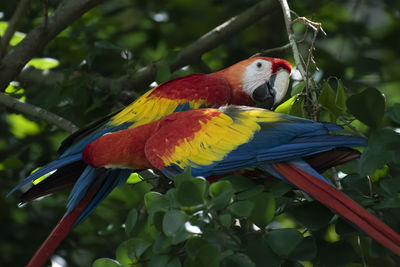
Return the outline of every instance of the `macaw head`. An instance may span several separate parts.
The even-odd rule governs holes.
[[[289,83],[289,78],[291,71],[291,67],[290,63],[283,59],[264,57],[253,57],[239,62],[224,70],[220,71],[220,75],[224,77],[229,83],[232,89],[232,104],[241,104],[246,94],[257,106],[265,108],[271,108],[281,102],[287,91]]]

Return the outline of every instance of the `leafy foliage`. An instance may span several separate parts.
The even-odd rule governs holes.
[[[251,180],[240,175],[227,177],[211,184],[203,179],[185,173],[155,188],[148,182],[129,183],[113,192],[92,214],[73,231],[56,252],[71,266],[128,266],[132,264],[147,266],[266,266],[327,266],[399,266],[400,259],[333,215],[331,211],[295,190],[288,184],[261,176],[249,170]],[[328,36],[317,40],[315,56],[320,72],[310,69],[312,77],[322,76],[322,80],[317,79],[318,95],[318,119],[343,125],[347,133],[366,135],[370,141],[360,160],[325,172],[324,176],[332,180],[339,174],[343,191],[358,202],[373,211],[396,231],[400,233],[400,146],[399,134],[400,116],[400,80],[399,44],[398,1],[314,1],[291,1],[291,8],[299,14],[321,22]],[[131,88],[120,88],[113,84],[106,88],[101,86],[99,77],[116,78],[134,73],[139,69],[161,59],[171,62],[177,52],[214,27],[243,11],[258,1],[190,1],[172,0],[167,2],[115,0],[106,2],[90,11],[60,34],[28,64],[42,70],[53,70],[67,77],[62,83],[47,83],[51,78],[39,81],[34,79],[24,83],[14,83],[7,88],[7,94],[55,113],[81,126],[116,110],[132,100]],[[53,126],[0,106],[0,191],[3,196],[34,169],[54,159],[58,145],[68,135]],[[0,266],[23,266],[65,211],[66,191],[31,203],[22,208],[16,208],[17,196],[0,199],[0,241]],[[213,70],[228,66],[263,49],[282,46],[287,38],[281,12],[278,8],[274,12],[203,56],[203,61]],[[308,103],[305,82],[294,81],[290,95],[276,111],[307,118]],[[12,47],[21,41],[27,33],[43,19],[43,1],[31,1],[29,8],[11,42]],[[157,71],[156,82],[202,70],[199,65],[190,65],[173,73],[165,63]],[[4,30],[19,1],[0,1],[0,35]],[[305,56],[313,37],[309,30],[300,48]],[[284,58],[294,63],[289,50],[275,53],[271,56]],[[296,23],[295,30],[300,40],[303,36],[304,27]],[[47,1],[51,13],[61,1]],[[139,95],[149,88],[134,88]]]

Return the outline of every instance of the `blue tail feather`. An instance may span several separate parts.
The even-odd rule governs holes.
[[[87,166],[81,175],[76,182],[68,198],[67,208],[67,213],[69,213],[79,202],[84,196],[86,193],[89,187],[97,177],[97,175],[100,170],[95,169],[90,166]]]
[[[330,185],[332,185],[332,183],[323,177],[306,162],[304,160],[298,159],[299,160],[294,160],[287,162],[295,166],[301,170],[308,173]],[[269,164],[262,164],[257,167],[259,167],[269,173],[275,177],[280,179],[289,183],[286,178],[281,175]]]
[[[82,155],[79,153],[80,154],[70,155],[70,156],[57,159],[44,166],[26,178],[18,185],[11,190],[7,195],[7,197],[17,190],[18,189],[27,184],[37,179],[46,174],[59,168],[82,159]]]
[[[109,194],[114,188],[121,184],[124,184],[128,178],[132,171],[130,170],[112,170],[108,175],[105,180],[103,184],[92,200],[91,200],[89,204],[85,209],[77,220],[74,225],[78,224],[79,222],[83,220],[102,202]]]

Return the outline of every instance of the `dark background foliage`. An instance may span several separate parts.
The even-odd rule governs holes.
[[[340,266],[399,266],[400,259],[370,240],[325,208],[280,181],[250,180],[239,177],[231,177],[210,186],[204,180],[183,175],[170,184],[166,183],[155,188],[147,182],[134,183],[138,178],[113,192],[89,218],[76,227],[56,252],[55,260],[67,262],[68,266],[89,266],[98,258],[117,259],[121,265],[138,264],[157,266],[267,266]],[[359,161],[325,172],[325,176],[331,178],[340,173],[342,190],[374,213],[400,233],[400,135],[400,49],[400,3],[394,0],[378,1],[324,1],[308,0],[290,2],[291,9],[300,15],[321,23],[328,36],[317,38],[314,55],[319,71],[312,66],[311,71],[319,86],[318,111],[319,119],[344,125],[347,133],[368,135],[370,142]],[[65,77],[62,82],[50,83],[51,76],[39,76],[12,83],[7,89],[7,94],[55,113],[81,127],[121,107],[150,88],[145,86],[132,90],[115,85],[103,87],[99,81],[104,78],[118,78],[132,73],[157,61],[172,62],[179,51],[213,28],[257,3],[253,0],[214,1],[210,0],[198,1],[193,0],[145,1],[112,0],[93,8],[59,34],[29,64],[40,69],[49,69]],[[69,134],[54,126],[0,105],[0,266],[23,266],[64,212],[68,192],[53,195],[17,208],[18,194],[5,198],[6,193],[34,169],[54,159],[58,145]],[[230,65],[262,50],[282,46],[288,42],[281,7],[277,6],[265,17],[202,56],[203,61],[214,71]],[[13,46],[27,33],[44,20],[44,1],[31,1],[12,41]],[[301,84],[285,98],[295,96],[278,111],[307,117]],[[194,64],[170,73],[166,64],[161,64],[157,73],[156,82],[191,73],[205,71],[203,64]],[[0,35],[4,30],[19,1],[0,1]],[[300,41],[305,35],[305,41],[299,44],[302,54],[307,57],[313,32],[300,23],[294,27]],[[290,49],[267,55],[284,58],[295,63]],[[94,266],[120,266],[107,259],[98,259]],[[63,1],[47,1],[50,13]],[[149,193],[152,188],[165,194]],[[187,222],[196,227],[190,229]]]

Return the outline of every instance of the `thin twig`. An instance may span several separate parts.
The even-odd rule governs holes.
[[[286,0],[279,0],[280,3],[282,7],[286,28],[288,35],[289,42],[292,48],[292,50],[296,66],[296,67],[304,79],[305,76],[306,78],[306,72],[301,60],[299,51],[296,40],[296,37],[293,30],[292,23],[291,15],[291,11]]]
[[[282,51],[286,50],[292,47],[290,43],[287,44],[282,46],[269,49],[266,49],[259,52],[251,56],[252,57],[264,56],[268,54]]]
[[[339,120],[344,123],[343,124],[353,131],[353,132],[359,136],[366,138],[366,137],[362,132],[358,131],[355,127],[350,124],[351,122],[350,120],[350,122],[343,117],[341,116],[340,115]]]
[[[18,5],[16,9],[8,23],[7,27],[0,41],[0,58],[2,58],[7,52],[9,45],[10,41],[16,30],[24,14],[28,7],[29,1],[31,0],[21,0]]]
[[[62,129],[71,133],[79,129],[78,127],[71,122],[55,114],[41,108],[28,103],[23,102],[6,94],[0,93],[0,103],[8,107],[25,114],[41,119]]]
[[[334,167],[331,168],[331,169],[333,173],[333,179],[335,183],[335,185],[339,190],[342,189],[342,186],[339,178],[337,169]]]
[[[283,10],[284,18],[285,23],[288,35],[289,42],[292,48],[293,53],[296,65],[296,67],[305,81],[306,83],[305,89],[306,95],[306,107],[308,114],[308,116],[316,120],[318,119],[318,104],[317,93],[318,87],[317,85],[309,73],[310,69],[310,65],[312,62],[317,70],[319,70],[314,60],[313,53],[315,49],[315,44],[316,38],[319,32],[322,32],[325,36],[326,34],[322,28],[321,23],[314,22],[304,17],[298,17],[292,21],[291,16],[295,12],[291,11],[286,0],[279,0]],[[293,26],[296,22],[300,22],[306,25],[307,30],[309,26],[313,31],[314,29],[314,34],[307,58],[307,61],[304,60],[298,49],[297,44],[296,37],[294,33]]]

